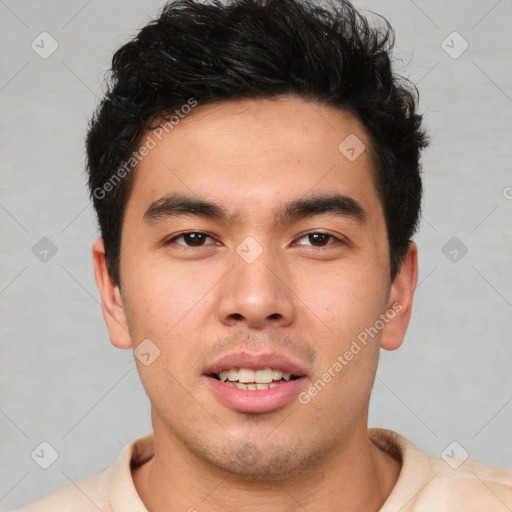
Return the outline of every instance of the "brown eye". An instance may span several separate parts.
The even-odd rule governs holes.
[[[184,245],[190,247],[200,247],[204,245],[205,240],[209,239],[214,240],[210,236],[205,233],[199,232],[187,232],[176,236],[166,242],[166,245],[172,243],[176,243],[179,245]],[[181,239],[184,242],[177,242]]]
[[[317,232],[313,232],[304,235],[297,240],[305,240],[309,243],[298,243],[298,245],[311,245],[317,247],[322,247],[333,244],[328,242],[330,241],[328,240],[339,241],[339,239],[327,233]]]

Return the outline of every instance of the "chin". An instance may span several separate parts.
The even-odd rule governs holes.
[[[284,481],[296,476],[309,469],[318,459],[322,458],[322,447],[313,446],[308,450],[298,440],[291,445],[285,446],[269,445],[268,440],[265,446],[260,443],[256,444],[249,441],[245,442],[234,442],[229,446],[224,447],[220,451],[210,448],[207,453],[203,453],[203,457],[212,465],[223,471],[228,472],[240,478],[250,481],[269,482]]]

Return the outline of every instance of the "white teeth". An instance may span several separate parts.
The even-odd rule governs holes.
[[[264,368],[266,369],[256,371],[254,379],[256,383],[268,383],[272,382],[273,378],[273,370],[270,368]]]
[[[291,381],[291,373],[273,369],[269,367],[263,369],[255,370],[244,368],[224,370],[217,374],[220,381],[234,384],[241,389],[266,389],[274,387],[282,380],[287,381]],[[257,385],[267,386],[265,387],[258,387]],[[240,383],[243,387],[238,386]]]
[[[242,390],[262,390],[271,389],[277,387],[282,384],[273,382],[271,383],[256,383],[246,384],[238,382],[229,382],[228,380],[227,384]]]
[[[273,380],[281,380],[281,379],[283,376],[283,372],[279,370],[274,370],[273,373]]]
[[[238,378],[239,382],[246,383],[253,383],[255,380],[255,374],[254,370],[247,369],[243,368],[242,368],[238,370]]]

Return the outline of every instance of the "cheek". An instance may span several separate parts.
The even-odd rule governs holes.
[[[313,277],[309,274],[302,284],[310,291],[305,302],[308,307],[303,311],[308,320],[305,325],[315,349],[317,360],[315,366],[312,393],[319,393],[325,382],[330,382],[315,401],[316,407],[328,406],[331,401],[344,404],[341,411],[354,410],[363,407],[371,388],[380,350],[380,332],[369,331],[385,308],[385,279],[377,272],[371,270],[371,265],[361,269],[349,268]]]
[[[130,274],[128,264],[126,270],[125,304],[130,335],[136,351],[139,343],[148,339],[157,347],[158,356],[147,366],[140,360],[136,360],[141,380],[147,393],[159,408],[173,407],[183,400],[183,385],[192,390],[195,383],[192,379],[188,382],[188,377],[197,373],[197,362],[193,355],[198,353],[200,338],[199,327],[202,321],[198,316],[204,306],[208,290],[211,286],[212,276],[207,279],[196,273],[164,263],[147,260],[146,266],[143,257],[133,257],[138,264]]]
[[[142,256],[133,258],[137,263],[132,272],[126,264],[126,294],[129,298],[127,302],[130,330],[134,333],[161,338],[171,334],[183,321],[194,315],[194,310],[200,308],[202,299],[206,298],[209,290],[215,282],[214,272],[196,269],[175,264],[170,264],[163,259],[146,259]]]
[[[314,343],[317,360],[312,386],[321,381],[312,392],[316,393],[327,381],[326,392],[322,392],[316,401],[317,406],[328,406],[329,402],[343,403],[340,414],[363,407],[371,390],[374,372],[377,366],[380,349],[380,331],[371,330],[385,307],[383,299],[383,292],[380,288],[378,277],[369,271],[365,273],[349,273],[332,277],[308,299],[308,307],[314,314],[307,313],[315,323],[313,328],[309,327],[312,343]],[[315,318],[317,314],[321,322]]]
[[[327,327],[331,330],[330,334],[339,339],[345,340],[349,337],[357,335],[360,330],[374,323],[385,306],[386,302],[386,284],[382,274],[370,265],[345,264],[343,268],[334,267],[317,272],[304,273],[300,279],[296,280],[295,288],[299,291],[298,295],[310,311],[309,316],[315,316]]]

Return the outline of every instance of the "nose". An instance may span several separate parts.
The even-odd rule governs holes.
[[[279,265],[277,256],[271,256],[270,251],[264,250],[255,261],[249,262],[235,254],[234,265],[231,270],[222,281],[219,288],[220,300],[218,304],[218,313],[221,322],[228,326],[237,325],[255,329],[275,328],[287,326],[293,323],[295,319],[296,309],[293,300],[294,296],[289,277],[284,265]]]

